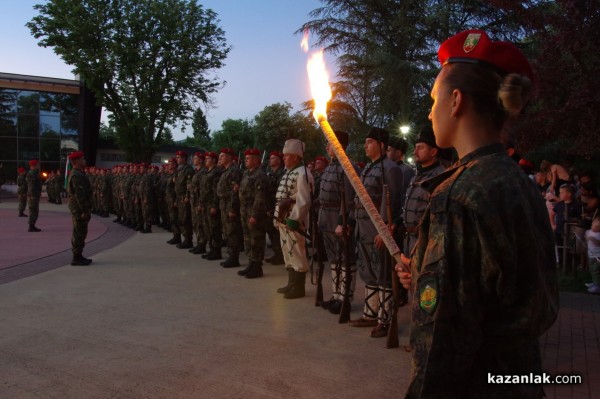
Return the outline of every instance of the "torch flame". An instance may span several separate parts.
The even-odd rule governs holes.
[[[307,64],[307,67],[312,94],[315,104],[313,115],[318,122],[320,117],[325,118],[326,120],[327,104],[332,96],[331,87],[330,89],[328,74],[326,70],[323,54],[323,49],[310,57]]]
[[[308,39],[309,41],[309,31],[304,29],[303,38],[300,45],[301,45],[301,47],[304,52],[308,52],[309,46]]]

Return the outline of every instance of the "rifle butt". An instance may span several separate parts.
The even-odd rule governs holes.
[[[340,312],[339,318],[338,319],[338,323],[341,324],[348,323],[350,319],[351,308],[351,304],[346,297],[342,302],[342,306]]]
[[[393,313],[393,317],[391,321],[386,339],[386,348],[390,349],[399,347],[398,331],[397,312],[396,308]]]
[[[323,288],[320,279],[317,285],[315,300],[315,306],[321,306],[321,305],[323,302]]]

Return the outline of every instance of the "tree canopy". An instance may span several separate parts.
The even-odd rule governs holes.
[[[135,161],[149,161],[159,145],[165,142],[165,129],[183,119],[196,108],[198,103],[210,104],[212,95],[224,84],[213,74],[223,66],[229,49],[215,12],[204,8],[195,0],[83,0],[74,2],[70,0],[51,0],[34,8],[40,12],[27,25],[41,47],[51,47],[83,80],[96,96],[100,104],[112,113],[110,117],[118,133],[118,145]]]

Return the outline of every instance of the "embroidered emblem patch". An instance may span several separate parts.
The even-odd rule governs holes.
[[[419,280],[418,286],[419,290],[419,305],[421,309],[431,315],[434,313],[438,303],[438,287],[437,280],[433,277],[427,277]]]
[[[469,53],[470,52],[478,45],[481,35],[480,33],[469,33],[469,34],[465,40],[463,45],[463,49],[465,53]]]

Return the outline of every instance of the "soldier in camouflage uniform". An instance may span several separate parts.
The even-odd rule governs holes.
[[[69,209],[72,215],[73,224],[72,241],[71,239],[73,256],[71,266],[86,266],[92,263],[91,259],[86,258],[82,255],[88,231],[88,226],[91,216],[92,191],[90,183],[85,173],[85,160],[83,152],[73,152],[68,156],[73,168],[70,173],[67,186],[69,199]]]
[[[360,276],[365,285],[365,297],[363,314],[359,319],[351,320],[348,324],[353,327],[374,327],[371,333],[371,337],[378,338],[387,336],[387,332],[391,319],[392,292],[391,287],[392,267],[391,260],[382,240],[358,197],[355,197],[355,218],[356,224],[355,235],[358,251],[358,267]],[[396,163],[387,158],[386,151],[390,133],[382,128],[372,127],[365,140],[365,152],[370,161],[361,173],[361,180],[376,207],[379,211],[383,219],[391,225],[394,215],[401,212],[400,196],[403,185],[403,176],[402,171]],[[388,215],[386,196],[383,185],[387,185],[390,192],[392,215]]]
[[[18,204],[19,217],[28,217],[24,212],[27,205],[27,191],[26,171],[24,167],[19,167],[18,170],[17,184],[18,188],[17,193],[19,206]]]
[[[320,305],[334,314],[340,314],[344,294],[347,290],[350,302],[352,301],[356,283],[356,261],[354,252],[355,246],[352,235],[347,234],[346,241],[343,237],[342,214],[341,204],[342,200],[341,192],[343,188],[346,202],[347,218],[354,209],[354,191],[340,163],[336,158],[329,142],[325,148],[332,160],[320,176],[318,219],[318,225],[328,259],[331,263],[332,297]],[[335,131],[335,134],[343,148],[347,147],[349,140],[348,133],[341,131]],[[352,274],[346,277],[346,262]],[[344,243],[349,246],[350,250],[345,252]],[[321,162],[317,157],[316,166]],[[350,255],[346,260],[346,253]],[[357,167],[353,165],[355,169],[358,173]],[[350,284],[346,286],[350,280]]]
[[[167,185],[169,181],[169,174],[167,168],[168,165],[163,164],[159,171],[159,178],[157,191],[158,193],[158,201],[159,213],[161,221],[158,227],[161,227],[168,231],[171,231],[171,222],[168,204],[167,206],[166,191]]]
[[[60,169],[56,171],[54,184],[56,197],[55,198],[55,203],[58,204],[62,204],[62,194],[64,187],[64,183],[65,183],[62,175]]]
[[[29,227],[28,232],[37,232],[42,231],[34,225],[38,218],[39,210],[39,206],[42,190],[42,184],[39,173],[39,164],[38,160],[30,160],[29,163],[30,169],[26,177],[27,187],[27,193],[29,212]]]
[[[217,188],[223,169],[217,165],[219,156],[214,152],[207,152],[205,155],[205,166],[207,171],[205,177],[201,182],[201,201],[204,212],[205,222],[208,226],[208,240],[211,251],[201,256],[209,260],[221,260],[222,227],[218,196],[215,195]]]
[[[419,227],[419,238],[411,260],[406,259],[396,269],[403,285],[413,290],[411,341],[414,371],[405,398],[541,398],[545,396],[542,383],[498,384],[490,383],[489,376],[539,376],[542,372],[541,354],[538,339],[555,321],[559,309],[553,235],[545,205],[535,186],[506,153],[501,141],[501,132],[507,119],[518,116],[529,99],[533,72],[527,60],[517,47],[507,42],[494,42],[480,29],[462,32],[443,43],[438,52],[442,68],[430,93],[434,102],[430,113],[437,144],[442,148],[455,147],[460,160],[449,169],[420,185],[431,193],[430,202]],[[400,269],[409,266],[410,272]]]
[[[238,271],[238,275],[244,276],[247,278],[255,278],[263,276],[262,262],[265,250],[267,199],[268,179],[265,173],[260,167],[260,150],[256,149],[250,149],[245,151],[245,170],[240,185],[239,193],[240,209],[240,217],[243,230],[244,246],[249,260],[249,264],[245,269]]]
[[[167,243],[172,245],[181,243],[181,232],[178,218],[177,199],[175,188],[175,182],[177,175],[177,159],[172,157],[169,161],[167,174],[168,174],[167,182],[165,190],[165,194],[167,206],[169,212],[169,216],[171,228],[174,237],[167,241]]]
[[[177,244],[177,248],[184,249],[188,249],[193,247],[193,233],[190,202],[187,191],[188,186],[193,176],[194,172],[193,168],[188,162],[188,154],[184,151],[177,151],[176,155],[177,163],[178,163],[177,174],[175,181],[175,191],[177,199],[178,219],[181,230],[184,240],[179,244]]]
[[[144,228],[140,231],[145,234],[152,232],[151,227],[154,216],[154,183],[152,174],[149,171],[151,165],[144,163],[140,165],[140,181],[139,186],[140,202],[142,213],[143,224]]]
[[[117,223],[121,222],[122,218],[122,203],[120,199],[121,181],[122,176],[121,173],[121,169],[120,165],[113,166],[113,172],[111,175],[111,182],[112,190],[113,198],[112,196],[113,211],[117,217],[113,222]]]
[[[204,218],[201,217],[202,208],[200,198],[200,187],[202,178],[206,174],[206,170],[203,165],[205,160],[204,153],[196,152],[193,158],[194,174],[190,182],[188,189],[188,196],[190,200],[193,230],[196,237],[197,245],[188,251],[191,253],[196,254],[206,253],[206,244],[207,238],[205,232],[205,225],[200,221]]]
[[[112,195],[112,188],[111,186],[109,170],[102,168],[99,174],[99,182],[98,186],[100,203],[100,210],[99,215],[102,217],[108,217],[111,209]]]
[[[220,265],[226,268],[239,267],[239,254],[243,245],[242,228],[240,220],[240,206],[238,192],[242,174],[241,170],[233,163],[234,151],[229,148],[224,148],[220,150],[219,159],[219,164],[223,169],[217,188],[217,195],[219,198],[219,206],[221,214],[221,218],[224,234],[227,241],[228,253],[228,258]]]
[[[45,182],[48,201],[50,203],[55,203],[55,192],[54,188],[55,172],[51,171]]]
[[[282,165],[283,155],[280,151],[271,151],[269,158],[269,167],[267,171],[267,175],[269,183],[267,198],[267,207],[268,211],[274,211],[276,194],[279,183],[285,171]],[[272,257],[265,259],[265,261],[274,265],[280,265],[284,264],[284,260],[280,242],[279,229],[271,223],[267,223],[267,232],[274,254]]]
[[[314,184],[313,176],[302,163],[304,155],[304,143],[296,139],[290,139],[285,142],[283,150],[286,171],[281,180],[277,191],[276,198],[277,203],[274,214],[275,220],[273,221],[280,231],[281,246],[284,254],[285,266],[288,271],[288,281],[287,285],[278,289],[277,293],[283,293],[285,298],[293,299],[305,296],[305,282],[308,269],[308,262],[306,254],[306,247],[305,232],[309,225],[309,214],[311,203],[311,190]]]

